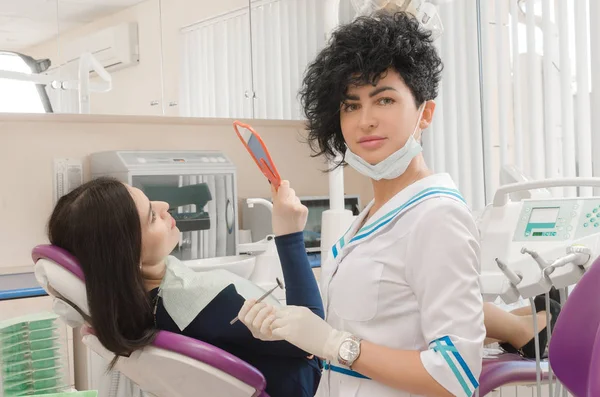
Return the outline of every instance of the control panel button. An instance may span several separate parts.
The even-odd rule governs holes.
[[[585,222],[583,226],[586,228],[590,225],[586,222],[586,224]]]

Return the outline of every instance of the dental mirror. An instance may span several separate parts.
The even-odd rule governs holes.
[[[276,278],[276,281],[277,285],[273,287],[273,288],[266,292],[260,297],[257,299],[256,304],[260,303],[261,302],[268,296],[274,292],[277,288],[284,289],[284,286],[282,281],[278,278]],[[230,321],[230,325],[232,325],[238,321],[239,319],[237,315],[235,318]]]
[[[236,121],[233,124],[235,130],[238,136],[258,166],[261,171],[267,178],[272,185],[277,189],[281,183],[281,178],[274,164],[267,148],[259,134],[249,125]]]

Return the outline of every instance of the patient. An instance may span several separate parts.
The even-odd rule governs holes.
[[[320,380],[321,372],[320,362],[315,357],[307,357],[307,353],[284,341],[266,342],[255,339],[241,320],[230,326],[230,320],[237,316],[245,300],[232,283],[220,291],[184,329],[180,330],[157,294],[166,271],[169,255],[178,243],[180,233],[168,211],[168,204],[163,202],[150,202],[142,191],[110,178],[99,178],[82,185],[59,200],[51,216],[48,227],[50,243],[68,251],[78,259],[85,276],[88,301],[94,331],[103,346],[117,355],[126,355],[151,343],[159,329],[181,334],[209,343],[231,353],[257,368],[267,379],[267,393],[272,396],[313,396]],[[302,233],[296,233],[275,238],[281,259],[286,288],[287,303],[304,306],[323,318],[324,313],[318,288],[308,262],[289,261],[284,252],[294,252],[294,246],[303,245]]]
[[[530,305],[508,312],[497,306],[492,303],[486,302],[484,305],[484,323],[486,330],[486,344],[495,342],[499,342],[502,349],[510,353],[516,353],[528,358],[535,358],[535,351],[534,328],[533,329],[534,318]],[[550,309],[546,308],[545,295],[539,295],[534,300],[536,309],[535,318],[537,322],[539,339],[540,355],[544,358],[544,352],[547,346],[547,316],[550,316],[551,332],[560,312],[560,304],[554,299],[550,298]],[[555,296],[556,289],[551,292],[551,296]]]

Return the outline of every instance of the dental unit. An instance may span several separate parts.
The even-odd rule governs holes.
[[[591,186],[596,187],[600,186],[600,178],[576,178],[574,179],[551,179],[543,181],[527,182],[506,185],[498,189],[492,204],[485,209],[480,220],[482,269],[481,288],[485,300],[494,301],[499,297],[507,304],[514,303],[521,298],[526,299],[548,292],[552,286],[559,290],[573,286],[578,282],[600,252],[600,197],[554,198],[526,199],[516,202],[507,201],[508,193],[540,188]]]
[[[547,318],[548,347],[549,361],[540,359],[543,353],[539,351],[537,321],[534,321],[536,361],[527,361],[515,355],[503,354],[496,360],[485,359],[479,392],[484,395],[495,388],[511,384],[527,384],[536,386],[538,397],[542,392],[541,387],[543,383],[549,386],[550,396],[555,391],[557,396],[562,386],[572,393],[579,383],[585,384],[581,390],[600,390],[600,380],[597,376],[598,368],[587,352],[593,349],[600,349],[600,333],[596,334],[600,325],[600,300],[589,283],[600,274],[600,204],[600,197],[557,198],[546,194],[528,196],[523,192],[530,192],[536,189],[591,186],[600,188],[600,178],[565,178],[536,181],[523,181],[502,186],[497,191],[492,203],[486,207],[478,221],[481,238],[481,267],[480,286],[484,300],[493,302],[500,298],[506,305],[528,300],[533,312],[536,312],[533,300],[538,295],[546,294],[546,306],[550,305],[548,291],[553,287],[559,290],[563,307],[554,332],[550,331],[550,317]],[[571,345],[577,333],[585,335],[585,342],[578,342],[576,361],[581,364],[576,368],[568,366],[565,356],[573,354],[564,345]],[[589,323],[584,325],[585,317],[580,310],[589,310]],[[508,195],[520,196],[519,201],[508,201]],[[561,383],[553,383],[554,374]],[[580,305],[590,305],[593,307],[584,309]],[[581,324],[578,328],[574,322]]]

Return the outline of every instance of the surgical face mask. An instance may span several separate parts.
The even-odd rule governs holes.
[[[359,156],[354,153],[347,147],[345,154],[345,161],[358,172],[374,180],[388,179],[394,179],[405,173],[410,163],[418,154],[422,152],[422,147],[415,138],[416,133],[425,107],[425,102],[421,106],[418,119],[413,132],[404,146],[397,151],[393,153],[388,157],[375,165],[371,165]]]

